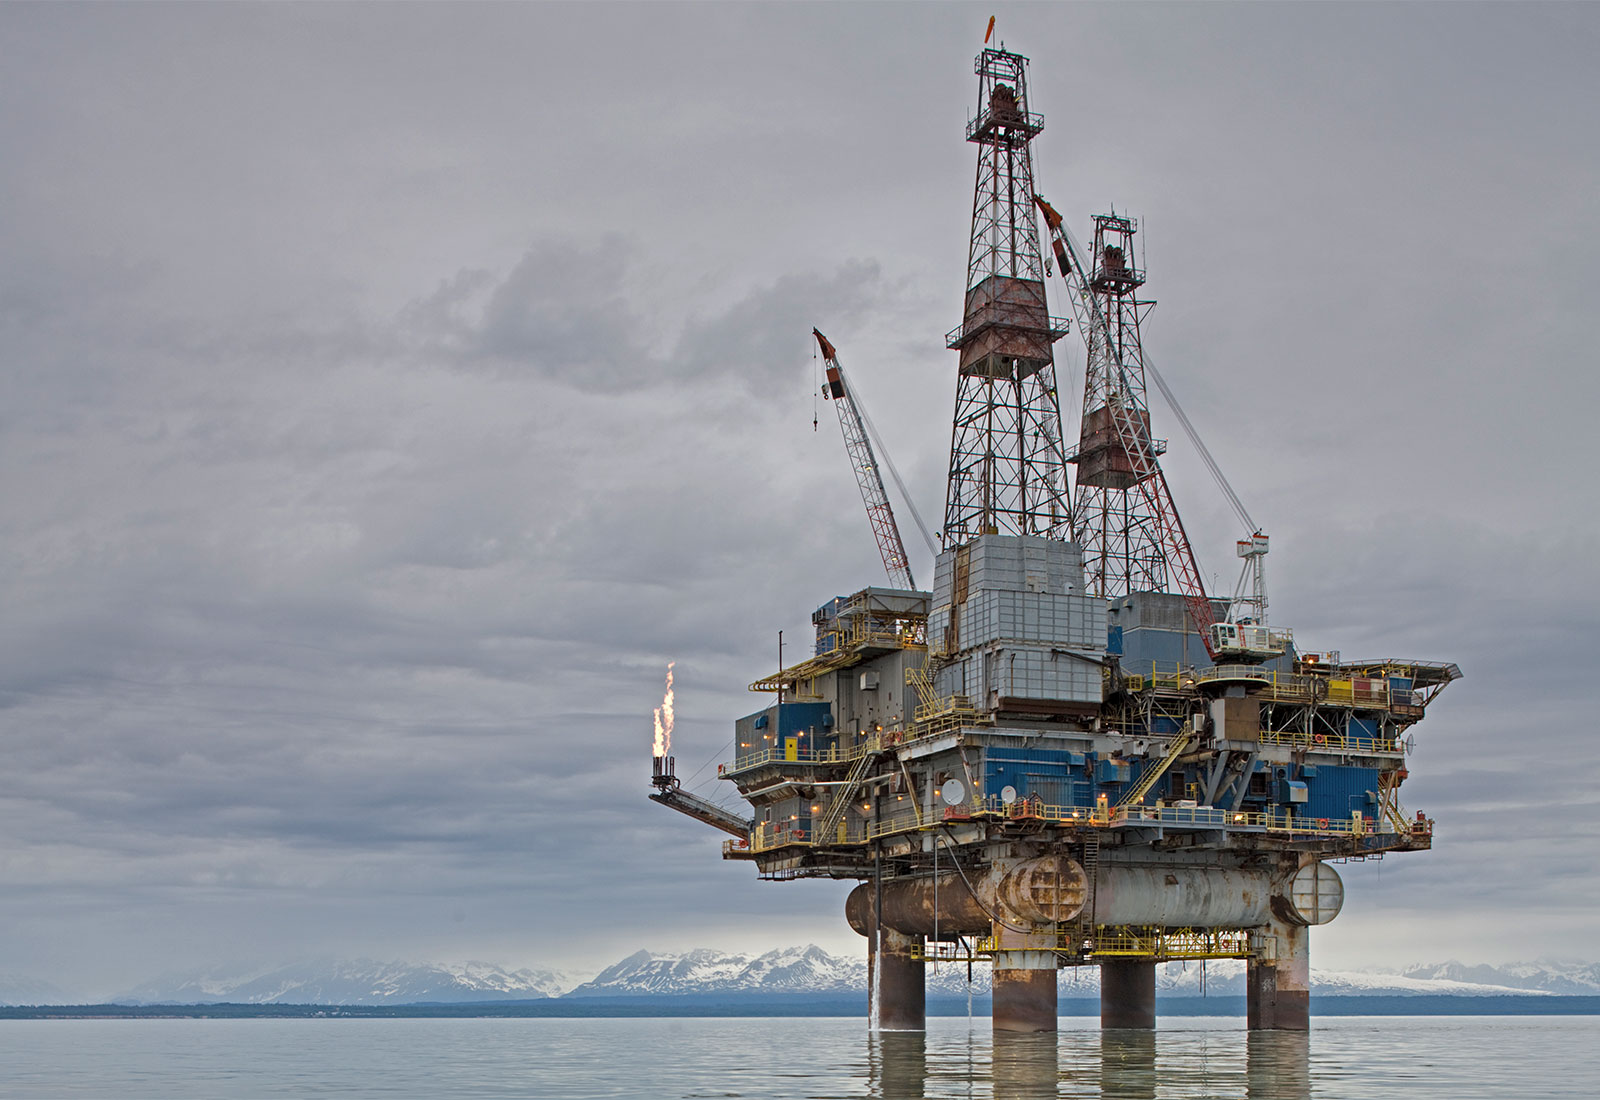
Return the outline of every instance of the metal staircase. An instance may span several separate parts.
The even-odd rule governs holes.
[[[822,821],[814,830],[813,837],[815,843],[827,843],[832,841],[857,788],[868,772],[875,754],[867,750],[856,758],[846,779],[835,798],[829,805]]]
[[[1166,755],[1153,767],[1148,770],[1118,804],[1117,810],[1139,804],[1158,780],[1187,748],[1194,735],[1194,727],[1192,722],[1187,722],[1179,731],[1170,744]]]

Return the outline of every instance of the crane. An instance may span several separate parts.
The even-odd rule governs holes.
[[[1252,535],[1237,545],[1246,567],[1231,608],[1254,605],[1259,624],[1218,623],[1194,554],[1157,459],[1158,447],[1150,437],[1148,414],[1133,401],[1117,399],[1130,392],[1127,366],[1118,358],[1108,322],[1089,284],[1090,274],[1059,213],[1039,194],[1033,197],[1046,222],[1060,276],[1067,283],[1068,297],[1092,354],[1102,354],[1109,362],[1088,365],[1091,375],[1098,367],[1105,372],[1113,391],[1106,404],[1119,447],[1128,461],[1131,476],[1155,520],[1165,558],[1212,661],[1223,657],[1259,660],[1283,654],[1286,635],[1270,635],[1265,628],[1265,592],[1263,562],[1268,540],[1251,519],[1156,368],[1142,357],[1137,369],[1149,370],[1207,467]],[[1250,576],[1251,597],[1243,596]]]
[[[872,444],[871,426],[856,399],[834,347],[820,331],[814,328],[813,333],[826,365],[826,382],[821,393],[836,406],[845,444],[888,577],[897,587],[912,590],[916,588],[907,553],[887,495]],[[890,470],[924,538],[932,549],[932,540],[891,462]]]

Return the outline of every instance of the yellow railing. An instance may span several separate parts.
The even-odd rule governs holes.
[[[1332,678],[1271,670],[1258,665],[1232,664],[1195,668],[1151,662],[1148,670],[1129,666],[1124,669],[1124,687],[1131,692],[1143,691],[1146,687],[1168,691],[1183,691],[1203,682],[1222,680],[1247,680],[1261,684],[1260,697],[1274,701],[1295,702],[1325,701],[1337,705],[1380,708],[1389,708],[1392,701],[1407,706],[1411,701],[1411,692],[1404,693],[1405,697],[1392,700],[1388,680],[1380,677],[1354,677]]]
[[[1096,926],[1091,955],[1098,957],[1127,957],[1165,959],[1202,959],[1247,958],[1252,954],[1252,935],[1248,929],[1169,928],[1149,926]],[[1068,949],[1074,933],[1063,930],[1061,948]]]
[[[1317,694],[1317,686],[1314,678],[1297,674],[1273,671],[1254,665],[1222,665],[1195,670],[1193,674],[1198,682],[1222,680],[1251,680],[1263,685],[1262,696],[1276,701],[1307,702],[1314,700]]]
[[[822,639],[826,647],[823,652],[751,684],[749,690],[759,693],[772,693],[787,689],[810,698],[817,697],[814,680],[832,671],[858,663],[862,658],[861,650],[870,648],[893,649],[926,648],[926,613],[871,608],[871,596],[863,592],[857,594],[838,612],[837,622],[844,628],[831,631]],[[812,691],[800,692],[800,684],[811,681]]]
[[[909,955],[914,960],[932,963],[948,962],[952,963],[987,962],[993,954],[993,949],[984,950],[980,945],[991,941],[987,937],[974,940],[968,936],[963,942],[935,941],[913,944]]]
[[[958,731],[967,726],[992,724],[992,718],[977,711],[965,695],[958,694],[939,696],[933,684],[931,669],[925,666],[907,668],[905,676],[906,682],[916,691],[919,701],[913,713],[915,736],[923,737]]]
[[[854,757],[838,749],[814,750],[797,750],[790,754],[783,748],[766,748],[737,756],[732,763],[719,766],[719,774],[723,775],[762,766],[771,763],[795,763],[817,765],[847,762]]]
[[[866,735],[855,745],[842,749],[802,750],[796,749],[792,755],[783,747],[765,748],[738,755],[731,763],[719,765],[717,774],[724,776],[774,763],[795,763],[811,765],[825,765],[853,763],[861,757],[882,751],[885,747],[907,739],[901,730],[889,730]]]
[[[1402,753],[1402,747],[1398,741],[1392,738],[1378,738],[1330,734],[1311,734],[1295,731],[1270,731],[1263,730],[1258,738],[1264,744],[1281,744],[1316,751],[1343,751],[1363,753]]]
[[[1249,929],[1197,928],[1165,928],[1154,926],[1101,926],[1095,928],[1090,953],[1091,958],[1141,958],[1157,960],[1243,959],[1259,956],[1266,943]],[[927,962],[964,962],[989,960],[1000,950],[998,938],[991,936],[969,938],[966,943],[934,942],[915,945],[911,953],[913,958]],[[1075,952],[1082,933],[1075,928],[1065,927],[1057,931],[1057,950]]]
[[[1308,818],[1277,811],[1252,812],[1246,811],[1233,811],[1215,807],[1131,806],[1112,810],[1110,824],[1114,826],[1128,824],[1188,825],[1206,828],[1263,830],[1267,832],[1294,835],[1364,835],[1375,830],[1372,819],[1362,817],[1359,824],[1354,817],[1338,818]]]
[[[958,731],[972,726],[993,724],[991,719],[959,704],[959,696],[945,700],[949,707],[926,718],[920,718],[910,728],[885,730],[868,735],[854,745],[846,748],[811,750],[795,749],[793,753],[781,746],[766,747],[737,755],[732,762],[719,765],[718,775],[724,777],[765,765],[789,763],[817,766],[853,763],[863,755],[876,754],[894,746]]]
[[[1278,811],[1233,811],[1215,807],[1133,806],[1109,808],[1103,804],[1094,808],[1050,805],[1023,799],[1006,805],[993,797],[943,809],[942,815],[926,819],[914,799],[908,799],[904,807],[869,821],[839,820],[820,841],[814,830],[796,825],[761,824],[746,842],[734,840],[724,843],[724,854],[758,853],[784,847],[859,846],[884,837],[963,822],[1006,820],[1104,828],[1150,826],[1237,830],[1303,837],[1362,837],[1379,831],[1379,822],[1371,818],[1309,818]],[[1415,832],[1420,826],[1401,821],[1398,825],[1391,821],[1391,827],[1403,836]],[[823,821],[821,813],[812,820]]]

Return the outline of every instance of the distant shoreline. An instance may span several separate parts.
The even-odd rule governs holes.
[[[284,1019],[484,1018],[865,1017],[865,997],[798,996],[692,997],[677,996],[594,998],[393,1005],[349,1005],[213,1004],[0,1006],[0,1020],[103,1019]],[[1600,996],[1320,996],[1312,995],[1313,1016],[1600,1016]],[[1157,997],[1157,1014],[1172,1017],[1244,1017],[1244,996],[1189,997]],[[928,997],[927,1015],[938,1017],[966,1016],[966,998]],[[1060,1017],[1091,1017],[1099,1015],[1098,998],[1072,998],[1059,1001]],[[974,998],[971,1009],[976,1017],[989,1015],[989,998]]]

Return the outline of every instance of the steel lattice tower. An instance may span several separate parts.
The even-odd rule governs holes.
[[[947,346],[960,352],[943,539],[948,548],[986,533],[1070,538],[1073,524],[1066,484],[1052,346],[1066,331],[1065,322],[1049,317],[1034,196],[1030,141],[1043,129],[1042,115],[1027,111],[1026,58],[1002,49],[985,49],[976,60],[979,95],[977,115],[967,126],[967,139],[979,146],[963,324],[948,335]]]
[[[1165,452],[1165,441],[1151,438],[1140,324],[1154,302],[1137,296],[1146,274],[1136,266],[1133,238],[1138,228],[1130,218],[1097,214],[1087,284],[1105,324],[1089,326],[1083,411],[1078,448],[1070,461],[1077,465],[1074,536],[1085,552],[1085,589],[1093,595],[1115,596],[1137,591],[1169,591],[1174,567],[1183,571],[1189,562],[1172,563],[1172,534],[1188,545],[1156,457]]]

